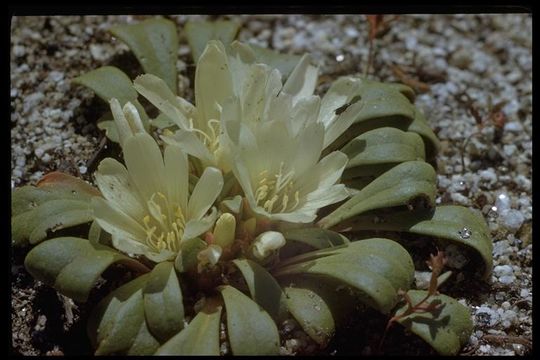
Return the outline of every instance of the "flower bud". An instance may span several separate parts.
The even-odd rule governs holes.
[[[137,109],[131,102],[127,102],[123,107],[123,111],[127,121],[131,129],[134,134],[139,133],[145,133],[146,131],[144,128],[143,124]]]
[[[269,256],[274,252],[280,248],[285,245],[286,241],[283,235],[279,232],[272,231],[268,231],[259,235],[254,241],[252,247],[252,252],[255,257],[259,260],[263,260]]]
[[[136,108],[131,102],[127,102],[122,109],[119,101],[115,98],[114,98],[109,101],[117,130],[120,143],[122,145],[127,138],[137,133],[145,133],[146,131]]]
[[[229,246],[233,243],[235,238],[236,224],[236,219],[232,214],[228,213],[223,213],[218,219],[214,228],[214,244],[221,246],[221,248],[225,248]]]

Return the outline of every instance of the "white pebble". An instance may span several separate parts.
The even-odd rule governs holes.
[[[497,277],[499,277],[507,275],[513,275],[513,269],[511,266],[507,265],[499,265],[494,267],[493,272]]]
[[[482,180],[486,181],[491,185],[497,182],[497,176],[495,172],[494,172],[492,168],[488,168],[488,169],[480,171],[479,175]]]
[[[505,124],[504,129],[504,131],[519,133],[523,132],[523,127],[521,123],[517,121],[512,121],[514,122],[509,122]]]
[[[511,156],[517,151],[517,149],[516,145],[512,144],[508,144],[510,145],[505,145],[503,146],[503,150],[505,154],[506,155],[510,157]]]
[[[497,324],[500,320],[500,316],[497,312],[490,308],[486,306],[482,306],[477,309],[475,314],[477,318],[477,321],[487,321],[486,325],[491,326],[491,327]]]
[[[501,212],[510,209],[511,205],[511,203],[510,199],[507,195],[503,193],[504,194],[499,194],[495,203],[495,207],[496,206],[498,211]]]
[[[470,200],[465,196],[459,193],[452,193],[451,196],[452,201],[461,205],[468,205],[470,204]]]
[[[85,166],[81,166],[79,167],[79,171],[81,174],[85,174],[87,171],[87,167]]]
[[[521,297],[523,298],[527,298],[529,296],[529,292],[528,289],[521,289],[520,294]]]
[[[524,216],[520,211],[511,209],[506,211],[501,212],[500,217],[504,226],[508,229],[512,231],[518,231],[521,226],[525,220]]]
[[[508,276],[509,275],[504,275],[499,278],[499,282],[503,284],[511,284],[515,282],[516,281],[516,277],[512,275]]]

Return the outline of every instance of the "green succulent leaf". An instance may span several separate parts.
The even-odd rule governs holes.
[[[421,135],[426,145],[426,155],[428,159],[434,158],[439,147],[439,141],[431,129],[427,124],[423,115],[413,104],[414,95],[409,87],[399,84],[387,84],[361,78],[362,82],[358,88],[348,94],[348,99],[355,98],[361,99],[364,104],[358,114],[352,126],[330,146],[325,150],[328,152],[341,148],[351,140],[361,134],[370,130],[382,127],[394,127],[402,130],[415,132]],[[343,87],[347,82],[348,77],[344,77],[337,80],[331,87]]]
[[[240,27],[240,23],[234,21],[222,20],[216,21],[194,21],[187,22],[184,29],[191,51],[194,62],[197,62],[204,50],[209,40],[219,40],[226,46],[233,41]]]
[[[395,164],[408,161],[421,160],[425,160],[425,155],[424,144],[421,137],[417,134],[412,132],[407,132],[394,128],[388,127],[384,127],[369,131],[360,135],[343,147],[340,151],[346,154],[349,158],[346,168],[360,168],[359,172],[365,173],[369,174],[369,167],[373,165],[382,164]]]
[[[470,312],[468,308],[449,296],[441,294],[429,297],[428,302],[438,304],[438,308],[427,312],[418,313],[414,313],[397,320],[401,324],[430,344],[440,355],[446,356],[457,355],[459,351],[468,341],[473,329],[473,325]],[[417,290],[411,290],[407,293],[413,304],[417,304],[427,295],[427,291]],[[403,313],[407,306],[405,305],[397,310],[396,315]]]
[[[203,355],[218,356],[220,353],[219,341],[220,331],[220,321],[222,308],[220,305],[216,305],[215,301],[208,301],[204,307],[185,328],[160,347],[154,355]]]
[[[320,346],[325,346],[333,335],[335,331],[335,325],[331,310],[323,298],[311,290],[307,289],[292,287],[288,287],[284,289],[287,296],[287,302],[291,312],[295,318],[310,337],[316,341]]]
[[[103,245],[92,243],[85,239],[70,237],[60,237],[42,243],[32,249],[25,258],[25,266],[28,272],[35,278],[53,287],[66,296],[78,301],[85,302],[90,291],[102,273],[111,265],[115,263],[121,263],[141,272],[149,271],[146,267],[137,261],[122,254],[113,249]]]
[[[436,174],[433,168],[428,164],[422,161],[409,161],[397,165],[381,175],[366,186],[338,208],[318,223],[324,228],[330,228],[344,221],[368,211],[384,208],[400,206],[410,204],[415,200],[420,198],[426,202],[429,207],[434,206],[436,189]]]
[[[252,44],[249,45],[253,51],[255,55],[255,62],[259,63],[263,63],[268,65],[273,68],[277,68],[282,75],[283,80],[284,79],[288,78],[294,68],[298,63],[302,57],[301,55],[287,54],[280,53],[271,49]]]
[[[200,238],[194,238],[184,241],[182,244],[182,251],[177,254],[174,265],[176,269],[179,273],[187,272],[196,270],[198,262],[197,256],[199,252],[207,248],[208,244]]]
[[[91,224],[89,230],[88,235],[88,239],[90,242],[107,246],[112,247],[112,238],[110,234],[102,230],[102,229],[95,219]]]
[[[353,287],[362,293],[362,301],[368,305],[384,313],[388,313],[395,305],[397,298],[397,289],[409,289],[414,277],[414,267],[411,257],[405,249],[395,242],[387,239],[375,238],[351,243],[333,251],[327,251],[330,255],[317,257],[309,260],[309,254],[297,257],[300,261],[292,261],[286,262],[272,270],[275,277],[304,274],[317,275],[322,283],[326,277],[340,281],[345,285]],[[324,250],[313,253],[323,254]]]
[[[357,294],[353,288],[343,285],[343,283],[336,279],[325,278],[321,282],[321,277],[317,275],[302,274],[279,278],[287,297],[287,305],[290,312],[308,334],[317,342],[322,345],[331,338],[334,327],[345,325],[348,320],[351,313],[356,310],[359,300]],[[332,317],[331,321],[327,316],[327,313],[323,311],[319,312],[317,305],[328,308]],[[313,304],[314,299],[317,299],[315,305],[309,308],[306,304]],[[292,293],[289,289],[295,289]],[[308,299],[304,298],[307,294]],[[324,304],[320,304],[321,300]]]
[[[234,287],[226,285],[220,288],[225,304],[227,317],[227,327],[228,335],[232,351],[234,355],[278,355],[280,342],[278,330],[276,325],[268,313],[261,308],[260,306]]]
[[[121,25],[112,27],[109,31],[129,46],[137,58],[145,73],[152,74],[164,80],[172,91],[177,94],[177,72],[176,63],[178,55],[178,38],[176,26],[172,21],[161,18],[155,18],[146,20],[136,24]]]
[[[100,192],[95,188],[82,180],[60,172],[54,172],[46,175],[38,182],[37,186],[24,186],[12,190],[12,243],[16,246],[38,243],[46,238],[49,231],[53,233],[61,229],[90,222],[93,218],[89,200],[94,196],[101,196]]]
[[[285,302],[283,291],[277,282],[265,268],[253,261],[246,259],[236,259],[232,261],[240,270],[248,286],[252,299],[265,310],[273,318],[275,322],[279,323],[285,320],[287,316],[287,308]]]
[[[426,158],[431,160],[434,159],[440,148],[440,142],[439,140],[427,122],[424,113],[419,109],[415,107],[415,115],[413,120],[408,126],[407,130],[421,135],[426,145]]]
[[[87,332],[96,350],[94,355],[152,355],[159,346],[158,340],[153,337],[149,330],[145,320],[143,294],[143,290],[149,277],[149,273],[136,278],[115,290],[102,300],[93,310],[87,324]]]
[[[303,228],[287,229],[281,230],[281,232],[287,241],[294,241],[306,244],[316,249],[322,249],[346,244],[350,242],[346,237],[336,232],[314,227],[316,228]]]
[[[484,278],[489,278],[493,264],[492,253],[493,247],[489,230],[483,218],[471,210],[461,206],[448,205],[436,207],[433,211],[416,212],[402,211],[377,216],[379,221],[373,222],[373,216],[362,216],[355,218],[354,230],[380,230],[406,232],[448,240],[467,247],[479,254],[483,261],[484,269]]]
[[[131,102],[137,109],[141,117],[141,119],[146,128],[148,124],[148,117],[142,106],[137,99],[138,95],[133,87],[133,83],[126,74],[116,67],[110,66],[103,66],[82,75],[74,79],[73,82],[87,87],[93,91],[99,97],[103,100],[108,103],[112,98],[116,98],[123,107],[127,102]],[[109,118],[112,120],[112,114]]]
[[[148,327],[153,335],[162,342],[166,341],[183,329],[184,311],[182,293],[180,287],[179,281],[172,262],[163,262],[156,265],[150,274],[147,282],[143,290],[144,310]]]

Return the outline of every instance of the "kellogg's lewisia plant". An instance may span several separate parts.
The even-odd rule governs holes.
[[[176,60],[178,41],[175,25],[160,18],[115,27],[110,31],[132,49],[145,72],[132,81],[120,70],[109,65],[80,76],[75,81],[90,88],[110,105],[111,110],[98,125],[112,142],[118,143],[122,156],[102,159],[94,174],[95,187],[70,175],[54,172],[46,175],[37,185],[15,189],[12,194],[12,241],[15,246],[34,245],[25,259],[26,269],[35,277],[78,302],[98,301],[86,325],[96,355],[203,354],[281,354],[291,334],[281,330],[285,324],[295,323],[322,351],[353,311],[360,317],[369,307],[389,316],[388,327],[397,321],[444,355],[456,354],[467,341],[473,328],[468,308],[436,289],[455,272],[488,277],[492,264],[489,233],[483,218],[467,208],[449,205],[435,207],[436,178],[432,163],[438,148],[438,140],[413,102],[415,94],[406,85],[381,83],[355,76],[337,78],[322,97],[315,95],[319,71],[312,56],[281,55],[270,50],[233,41],[240,24],[229,21],[188,23],[184,29],[195,62],[194,103],[178,94]],[[442,252],[413,263],[418,242],[441,249],[457,245],[469,262],[465,268],[449,268]],[[104,281],[110,294],[99,300],[91,290],[112,271],[127,271],[129,281],[122,284]],[[415,271],[431,271],[429,285],[414,282]],[[314,353],[315,346],[298,349],[299,353]],[[146,107],[139,101],[138,94],[150,102]],[[385,326],[381,324],[381,349]]]

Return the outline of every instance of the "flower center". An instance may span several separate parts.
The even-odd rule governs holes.
[[[281,162],[278,173],[270,177],[267,170],[262,171],[259,175],[257,186],[255,193],[255,199],[258,206],[262,206],[268,213],[277,212],[285,212],[294,210],[299,205],[300,199],[299,191],[295,189],[294,170],[291,170],[287,172],[284,171],[284,162]]]
[[[143,218],[143,222],[146,233],[146,242],[148,246],[158,252],[164,249],[177,253],[180,248],[180,244],[184,231],[186,221],[181,207],[177,204],[171,204],[163,193],[158,192],[153,194],[147,203],[149,213]]]

